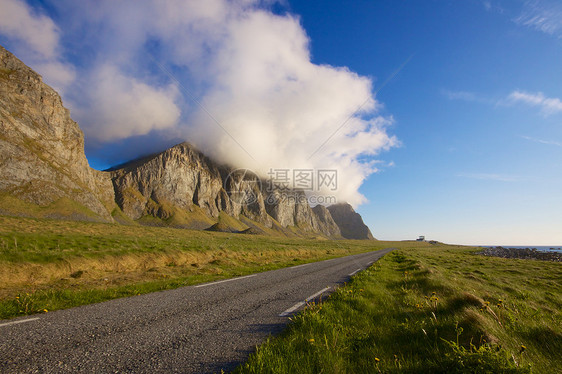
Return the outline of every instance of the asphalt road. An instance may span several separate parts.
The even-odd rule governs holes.
[[[232,370],[240,363],[245,361],[250,353],[271,334],[279,333],[287,325],[289,316],[303,307],[305,300],[317,299],[328,294],[338,285],[348,280],[352,274],[364,269],[392,249],[372,252],[303,265],[205,284],[121,299],[33,316],[0,321],[0,373],[125,373],[211,373]]]

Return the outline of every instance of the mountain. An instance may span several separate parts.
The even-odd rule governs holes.
[[[348,205],[311,208],[304,191],[269,185],[252,172],[216,163],[189,143],[181,143],[162,152],[123,164],[104,172],[90,168],[84,153],[84,137],[78,125],[72,120],[59,95],[43,82],[42,78],[0,45],[0,207],[0,214],[112,222],[127,224],[162,225],[181,228],[255,234],[334,238],[372,239],[372,235],[358,214]]]
[[[347,239],[368,239],[373,240],[374,238],[368,227],[364,223],[362,217],[354,211],[351,205],[346,203],[333,204],[327,208],[336,224],[340,228],[342,236]]]
[[[41,77],[0,45],[0,176],[0,211],[9,214],[22,214],[26,213],[55,218],[89,219],[93,220],[112,221],[111,212],[115,206],[110,174],[97,171],[90,168],[84,153],[84,137],[79,127],[70,117],[69,112],[63,105],[60,96],[51,88],[43,82]]]
[[[186,142],[151,157],[124,165],[119,169],[111,171],[117,203],[125,215],[134,220],[156,218],[176,227],[203,229],[214,224],[222,212],[232,217],[237,217],[241,214],[252,220],[271,226],[271,218],[266,214],[263,198],[257,188],[255,177],[232,173],[230,178],[224,183],[230,169],[221,167]],[[225,186],[232,193],[255,195],[260,197],[248,204],[239,203],[228,194]]]
[[[181,143],[161,153],[126,164],[115,170],[111,171],[117,205],[127,217],[149,224],[156,224],[195,229],[210,229],[218,231],[243,231],[251,227],[255,230],[265,232],[269,229],[291,235],[319,233],[332,238],[341,237],[339,229],[325,208],[311,208],[303,191],[293,190],[282,190],[274,186],[270,189],[258,176],[245,169],[234,169],[224,165],[217,164],[188,143]]]

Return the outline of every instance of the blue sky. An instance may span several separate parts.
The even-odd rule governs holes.
[[[323,2],[295,2],[291,3],[293,11],[299,15],[312,41],[311,48],[314,62],[346,66],[361,74],[373,76],[381,83],[413,53],[412,58],[399,74],[378,92],[377,98],[384,106],[383,112],[393,115],[394,123],[390,131],[403,143],[380,156],[395,165],[370,176],[360,189],[370,200],[358,209],[379,239],[401,239],[421,235],[446,242],[484,244],[561,245],[562,235],[562,102],[562,6],[555,2],[479,1],[391,1]],[[540,24],[528,23],[541,9],[543,17],[553,17]],[[514,93],[525,93],[520,100]],[[549,106],[544,100],[552,99]]]
[[[58,89],[85,133],[87,154],[92,166],[100,169],[187,139],[218,159],[235,159],[235,163],[255,168],[285,166],[277,161],[283,158],[288,168],[334,166],[339,170],[340,197],[353,202],[378,239],[410,239],[421,235],[444,242],[465,244],[562,245],[562,4],[555,0],[375,1],[292,1],[276,3],[208,1],[207,9],[191,1],[181,11],[168,3],[156,12],[147,1],[116,7],[110,2],[28,2],[0,0],[0,7],[12,11],[11,17],[0,17],[0,43],[42,74],[47,82]],[[306,158],[351,115],[351,119],[311,161]],[[223,130],[229,130],[248,152],[241,152]],[[225,129],[221,129],[201,110],[203,106]],[[249,154],[260,160],[259,165],[248,159]]]

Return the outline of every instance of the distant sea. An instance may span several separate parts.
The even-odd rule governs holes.
[[[550,252],[557,252],[562,253],[562,246],[521,246],[505,245],[500,246],[506,248],[527,249],[536,249],[537,251]],[[499,245],[496,245],[492,246],[484,246],[492,248],[495,247],[499,247]]]

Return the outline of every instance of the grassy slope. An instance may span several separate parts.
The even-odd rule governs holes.
[[[559,263],[482,257],[467,249],[438,246],[431,248],[407,249],[391,253],[332,295],[329,300],[321,305],[313,305],[293,319],[291,327],[279,337],[271,339],[257,349],[248,362],[237,370],[241,373],[373,373],[379,372],[422,373],[495,373],[526,372],[551,373],[562,372],[562,267]]]
[[[112,224],[0,216],[0,319],[39,312],[64,308],[126,296],[166,289],[229,277],[236,276],[340,256],[363,252],[400,244],[371,241],[334,241],[211,232],[133,225],[127,226]]]
[[[0,191],[0,214],[6,214],[18,216],[25,216],[39,218],[53,217],[71,219],[79,219],[89,221],[104,221],[99,216],[84,206],[66,197],[61,198],[45,206],[40,206],[35,204],[29,203],[15,197],[11,194]]]

